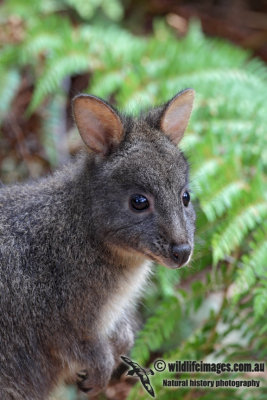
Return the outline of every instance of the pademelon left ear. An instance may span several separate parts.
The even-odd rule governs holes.
[[[103,100],[93,95],[82,95],[75,96],[72,103],[74,118],[80,134],[84,142],[90,150],[103,156],[108,155],[114,146],[118,145],[123,140],[123,124],[117,112],[107,103]]]
[[[195,91],[192,89],[186,89],[176,95],[168,104],[162,115],[160,123],[160,127],[162,131],[166,134],[175,145],[179,143],[183,136],[186,128],[188,124],[192,109],[195,95]]]

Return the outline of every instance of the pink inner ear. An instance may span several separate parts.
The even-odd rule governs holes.
[[[74,99],[74,114],[77,126],[84,142],[92,151],[106,155],[114,144],[118,144],[122,140],[123,132],[123,127],[120,118],[113,109],[99,99],[91,96],[81,96]]]
[[[92,150],[96,152],[104,153],[107,151],[105,138],[105,134],[103,130],[103,126],[96,117],[96,115],[86,108],[80,110],[80,113],[77,124],[79,130],[82,138],[86,145]]]
[[[165,134],[169,137],[172,142],[176,145],[179,143],[183,136],[185,130],[188,124],[192,109],[193,105],[194,97],[194,91],[191,89],[187,89],[181,93],[176,96],[170,103],[165,111],[161,120],[161,128]]]

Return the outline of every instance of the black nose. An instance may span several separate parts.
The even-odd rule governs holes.
[[[190,256],[191,252],[191,247],[189,244],[185,243],[181,244],[177,244],[171,245],[171,255],[172,259],[180,265],[180,266],[186,263],[188,260]]]

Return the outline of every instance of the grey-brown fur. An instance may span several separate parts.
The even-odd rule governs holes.
[[[188,165],[183,155],[160,129],[160,122],[166,106],[147,113],[136,119],[120,115],[123,127],[123,135],[119,144],[110,145],[108,156],[85,151],[75,160],[53,175],[35,182],[0,188],[0,400],[45,400],[59,382],[70,376],[76,381],[78,371],[87,370],[85,378],[80,384],[81,388],[94,388],[90,393],[95,393],[106,385],[121,353],[125,354],[133,344],[134,300],[139,294],[138,288],[133,296],[127,297],[132,284],[137,286],[136,270],[140,269],[138,279],[142,276],[142,269],[146,259],[158,260],[168,265],[170,257],[170,244],[187,242],[193,247],[194,222],[195,217],[191,202],[187,208],[182,204],[181,193],[188,184]],[[144,213],[129,211],[129,196],[135,193],[142,193],[153,199],[154,210]],[[123,293],[121,299],[128,301],[116,320],[108,320],[106,331],[101,315],[120,306],[115,293]],[[145,281],[150,268],[146,266]]]

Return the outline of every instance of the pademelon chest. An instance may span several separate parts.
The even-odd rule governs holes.
[[[98,324],[102,335],[107,336],[111,334],[116,327],[116,325],[123,316],[123,314],[132,309],[134,309],[136,302],[140,297],[147,284],[149,276],[151,271],[152,263],[151,261],[144,261],[137,267],[130,268],[129,270],[125,271],[113,293],[109,298],[100,311],[100,316]]]

